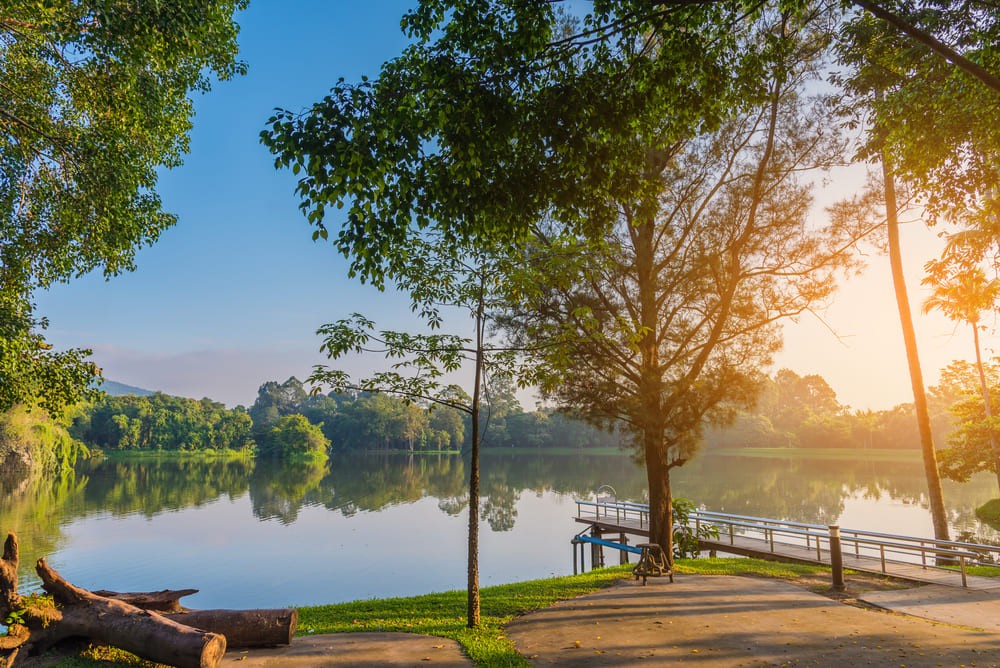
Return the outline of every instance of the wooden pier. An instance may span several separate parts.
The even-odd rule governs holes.
[[[715,536],[698,541],[703,551],[831,566],[830,543],[839,548],[843,568],[885,575],[913,581],[1000,592],[1000,579],[966,574],[967,565],[994,565],[1000,558],[1000,547],[915,537],[703,511],[690,516],[691,530],[710,526]],[[591,565],[604,565],[604,548],[619,549],[621,563],[628,563],[628,554],[639,552],[634,543],[646,542],[649,536],[649,508],[641,504],[603,500],[598,502],[578,501],[575,521],[587,526],[574,539],[574,573],[577,565],[577,544],[581,548],[580,561],[582,569],[584,545],[591,545]],[[953,567],[939,567],[938,561],[950,561]]]

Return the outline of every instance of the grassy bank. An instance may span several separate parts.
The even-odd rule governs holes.
[[[146,461],[181,461],[227,459],[254,459],[255,455],[253,450],[205,449],[206,450],[183,451],[169,451],[165,450],[155,451],[138,450],[128,451],[94,451],[100,456],[109,460]]]

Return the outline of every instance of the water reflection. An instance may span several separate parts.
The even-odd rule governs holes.
[[[313,465],[277,465],[249,460],[97,462],[48,478],[0,482],[0,527],[17,530],[22,544],[22,579],[33,581],[32,565],[39,556],[59,555],[65,564],[80,558],[91,522],[100,522],[101,549],[114,548],[118,533],[149,525],[152,540],[165,540],[167,556],[181,544],[198,560],[199,536],[212,535],[211,522],[239,523],[249,542],[266,534],[265,525],[298,529],[278,542],[300,541],[301,524],[322,537],[324,523],[341,531],[336,545],[313,545],[312,550],[336,556],[351,546],[344,533],[364,534],[366,555],[382,550],[380,522],[392,523],[394,534],[433,526],[458,545],[462,544],[468,464],[459,456],[380,456],[348,455]],[[931,535],[922,464],[918,461],[896,462],[761,459],[704,456],[673,472],[673,492],[711,510],[823,524],[837,523],[874,530]],[[639,501],[645,499],[645,473],[626,456],[486,454],[482,459],[482,520],[496,535],[485,561],[500,554],[556,552],[542,574],[555,570],[570,554],[567,541],[574,531],[572,497],[589,497],[602,483],[614,486],[620,498]],[[945,482],[945,498],[954,535],[978,541],[997,541],[998,532],[979,523],[973,509],[998,494],[993,476],[985,474],[963,485]],[[186,534],[168,540],[162,537],[174,528],[167,515],[190,512]],[[228,554],[260,548],[229,544]],[[537,564],[522,566],[515,563],[502,568],[522,568],[528,577]],[[304,600],[285,598],[269,604],[283,605]],[[426,550],[444,549],[431,540]],[[519,579],[504,570],[501,579]],[[461,573],[460,559],[450,570]],[[156,581],[150,588],[168,586]],[[417,538],[406,539],[416,548]],[[428,560],[440,565],[440,556]]]

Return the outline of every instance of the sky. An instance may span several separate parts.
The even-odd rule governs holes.
[[[381,64],[399,53],[406,43],[398,23],[411,0],[378,0],[362,3],[340,0],[256,1],[239,14],[241,58],[250,66],[247,76],[215,84],[211,93],[197,96],[190,150],[182,166],[162,173],[158,189],[165,210],[178,215],[179,223],[137,254],[137,271],[109,279],[92,274],[37,294],[38,313],[49,318],[48,340],[58,348],[86,347],[107,379],[182,396],[211,398],[231,406],[252,404],[262,383],[292,376],[305,380],[314,364],[324,363],[316,328],[359,311],[375,320],[380,328],[405,328],[410,324],[408,302],[404,295],[379,292],[347,277],[347,262],[329,243],[313,242],[294,191],[297,176],[274,169],[273,158],[258,138],[275,106],[299,111],[322,98],[341,76],[350,81],[377,76]],[[837,393],[840,402],[856,409],[882,409],[913,400],[886,256],[871,255],[866,273],[846,281],[825,311],[785,324],[785,350],[776,358],[773,372],[786,366],[800,374],[820,373]],[[939,370],[953,359],[973,359],[971,332],[937,314],[921,315],[919,306],[928,293],[919,285],[922,266],[941,246],[936,232],[915,221],[903,226],[903,254],[926,382],[933,386]],[[830,202],[853,193],[864,180],[856,173],[837,176],[818,195],[819,202]],[[370,363],[353,359],[341,367],[358,374]],[[983,337],[987,348],[996,344],[994,331]]]

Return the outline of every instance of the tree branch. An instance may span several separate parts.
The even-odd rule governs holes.
[[[1000,77],[995,76],[979,65],[962,56],[929,34],[906,22],[898,16],[869,0],[851,0],[856,4],[880,19],[885,21],[894,27],[930,49],[956,66],[977,79],[1000,94]]]

